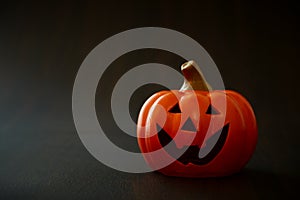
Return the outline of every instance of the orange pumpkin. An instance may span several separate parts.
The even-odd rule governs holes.
[[[148,99],[143,106],[139,115],[137,133],[139,146],[147,162],[153,169],[157,169],[165,175],[191,177],[201,177],[224,176],[240,171],[247,163],[254,151],[257,139],[257,129],[255,115],[250,105],[245,98],[236,92],[227,90],[211,90],[204,78],[198,66],[192,61],[182,64],[182,71],[186,80],[181,90],[166,91],[162,91],[155,94]],[[173,160],[166,166],[160,167],[165,160]],[[160,150],[158,154],[148,154]]]

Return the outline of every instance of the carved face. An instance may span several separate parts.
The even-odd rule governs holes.
[[[183,164],[186,165],[190,163],[197,165],[201,165],[209,163],[221,150],[223,147],[227,138],[229,126],[229,123],[224,126],[207,140],[205,146],[201,148],[201,146],[196,144],[192,145],[188,145],[184,146],[186,150],[185,151],[177,160]],[[167,145],[170,145],[170,148],[165,150],[171,155],[175,154],[174,155],[174,157],[180,153],[180,149],[176,146],[176,144],[166,131],[158,125],[157,124],[157,129],[161,131],[158,132],[158,137],[161,145],[164,147]],[[189,127],[194,128],[193,122],[189,118],[188,120],[182,128],[183,131],[191,131],[195,134],[198,134],[197,133],[196,129],[192,131]],[[199,158],[200,149],[202,150],[201,151],[205,152],[209,151],[209,152],[205,157],[201,158]],[[211,150],[208,149],[209,146],[213,146]]]
[[[180,92],[178,91],[165,91],[153,95],[144,105],[140,113],[138,122],[138,140],[141,151],[145,153],[155,151],[164,148],[159,159],[154,157],[144,156],[149,165],[154,167],[159,164],[160,160],[170,157],[177,158],[174,162],[160,170],[163,174],[178,176],[187,176],[198,177],[227,175],[237,171],[244,166],[250,157],[254,150],[257,135],[252,133],[257,133],[255,118],[252,109],[246,100],[237,93],[230,91],[214,91],[210,93],[203,91],[195,91],[197,101],[195,104],[195,96],[189,91]],[[226,109],[224,105],[224,100],[226,100]],[[139,128],[145,126],[145,129]],[[212,104],[211,98],[214,99]]]

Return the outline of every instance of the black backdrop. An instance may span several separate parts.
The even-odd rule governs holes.
[[[220,198],[247,199],[280,198],[296,195],[299,176],[299,132],[297,126],[299,119],[299,77],[298,73],[299,61],[297,56],[299,52],[299,5],[286,1],[278,3],[271,1],[255,3],[232,1],[225,2],[201,1],[190,2],[160,1],[152,1],[148,3],[141,1],[116,2],[112,1],[64,1],[36,2],[22,1],[1,3],[0,10],[0,98],[0,199],[17,198],[43,199],[47,198],[86,199],[115,198],[132,199],[188,199],[192,198],[215,199]],[[259,140],[254,156],[241,173],[225,178],[203,179],[187,179],[167,177],[158,173],[130,174],[116,171],[105,166],[93,158],[83,146],[76,132],[73,122],[71,104],[72,87],[77,71],[85,57],[94,47],[107,38],[124,30],[146,26],[157,26],[173,29],[188,35],[197,41],[208,51],[220,70],[227,88],[236,90],[246,96],[253,106],[257,117],[259,129]],[[111,70],[114,83],[124,70],[122,66],[133,66],[138,64],[155,61],[167,64],[175,68],[184,61],[180,58],[162,51],[145,50],[121,57],[114,64],[115,70]],[[114,126],[106,106],[108,99],[100,99],[99,94],[110,90],[99,85],[97,92],[97,112],[103,113],[107,112],[107,118],[102,122],[111,133],[110,139],[120,146],[137,152],[136,141],[131,138],[124,137]],[[161,89],[159,85],[146,86],[135,93],[130,104],[132,118],[136,119],[138,109],[149,94]]]

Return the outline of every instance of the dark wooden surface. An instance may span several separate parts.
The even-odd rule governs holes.
[[[74,199],[224,199],[279,199],[298,195],[299,169],[299,54],[299,6],[291,2],[242,3],[237,1],[220,3],[212,2],[177,3],[173,1],[153,1],[146,3],[142,1],[118,3],[110,1],[106,2],[83,1],[31,2],[19,2],[1,3],[0,10],[0,179],[0,199],[55,199],[59,198]],[[71,100],[73,82],[79,67],[86,55],[97,45],[108,37],[125,30],[144,26],[157,26],[169,28],[185,33],[199,42],[210,54],[218,66],[226,86],[240,92],[249,99],[256,113],[259,127],[259,140],[254,156],[242,172],[231,177],[210,179],[188,179],[167,177],[158,173],[130,174],[116,171],[105,166],[93,158],[83,146],[76,132],[72,119]],[[181,59],[156,52],[135,52],[138,54],[124,56],[119,64],[148,62],[152,59],[177,66]],[[148,87],[142,95],[137,95],[131,106],[133,117],[144,100],[144,96],[158,88]],[[113,142],[121,146],[131,144],[136,148],[136,141],[131,138],[120,137]],[[110,126],[110,120],[106,119],[107,128],[115,129]],[[113,130],[112,134],[118,136],[118,132]],[[115,78],[121,70],[116,70]]]

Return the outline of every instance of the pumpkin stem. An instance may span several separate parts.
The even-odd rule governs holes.
[[[198,90],[207,91],[212,90],[211,86],[208,84],[203,75],[199,67],[196,63],[195,61],[189,61],[181,65],[181,70],[185,78],[184,82],[180,90],[180,91],[187,90]]]

